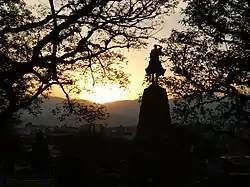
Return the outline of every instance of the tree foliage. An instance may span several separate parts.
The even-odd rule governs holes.
[[[250,117],[249,102],[250,70],[249,72],[250,46],[250,23],[249,19],[250,5],[249,1],[221,0],[205,0],[201,1],[197,0],[186,0],[187,6],[182,12],[183,18],[180,22],[187,28],[182,31],[173,30],[170,37],[164,42],[168,45],[165,49],[166,55],[171,64],[171,69],[174,75],[170,76],[163,80],[164,83],[177,100],[177,106],[175,112],[177,119],[187,122],[193,121],[218,125],[219,129],[227,124],[235,129],[234,125],[237,123],[239,128],[243,125],[249,124]]]
[[[46,7],[40,6],[36,7],[36,12],[25,4],[23,0],[12,0],[8,1],[0,0],[0,7],[1,12],[0,21],[0,57],[1,61],[0,72],[0,85],[1,99],[0,118],[2,122],[6,121],[10,116],[19,111],[19,109],[29,107],[39,101],[39,96],[47,97],[53,85],[58,85],[66,95],[69,101],[69,93],[76,94],[80,91],[76,88],[76,83],[81,77],[86,81],[93,81],[93,83],[117,83],[125,87],[129,81],[128,75],[124,73],[122,69],[127,60],[120,50],[126,48],[135,49],[144,48],[147,44],[147,40],[162,22],[163,15],[170,12],[176,5],[176,0],[87,0],[89,1],[75,0],[57,1],[49,0],[50,7]]]
[[[94,123],[98,120],[104,120],[109,118],[110,117],[109,114],[106,109],[105,106],[98,104],[95,103],[91,104],[85,104],[84,102],[74,99],[75,100],[71,100],[70,108],[67,101],[63,102],[58,105],[53,109],[52,108],[52,113],[57,116],[59,121],[63,121],[67,119],[67,118],[71,116],[75,118],[76,123],[82,123],[80,122],[85,121],[89,124],[96,124]],[[70,109],[70,113],[69,111]]]

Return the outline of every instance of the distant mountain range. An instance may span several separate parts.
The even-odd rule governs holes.
[[[95,123],[102,124],[109,124],[107,125],[111,127],[114,126],[137,126],[139,116],[140,104],[137,100],[124,100],[122,101],[117,101],[103,104],[107,109],[108,113],[110,114],[110,118],[104,121],[98,121]],[[56,118],[58,117],[52,114],[51,109],[55,108],[58,104],[62,103],[65,99],[58,97],[50,97],[49,99],[45,100],[43,104],[41,105],[42,111],[41,115],[38,116],[40,117],[35,118],[26,112],[25,111],[21,118],[23,122],[23,124],[32,123],[32,125],[38,126],[42,125],[48,126],[67,125],[72,126],[76,124],[76,121],[74,116],[67,118],[65,121],[61,122]],[[211,103],[206,106],[209,108],[214,109],[220,103],[216,102],[215,103]],[[174,100],[169,99],[169,102],[170,110],[173,108],[174,104]],[[93,104],[93,102],[86,100],[79,100],[87,104]],[[86,124],[86,122],[82,122],[78,124],[81,125]],[[202,114],[200,117],[203,118]]]
[[[109,125],[110,126],[136,126],[138,122],[140,103],[138,103],[138,100],[126,100],[122,101],[118,101],[102,104],[107,107],[108,112],[110,113],[110,119],[104,121],[100,121],[97,123],[105,123]],[[62,122],[58,121],[56,116],[55,116],[51,113],[51,109],[55,108],[57,104],[58,104],[64,101],[64,99],[63,98],[55,97],[50,97],[50,99],[43,101],[45,102],[41,105],[42,109],[42,112],[40,116],[36,118],[32,116],[25,112],[24,113],[22,117],[23,123],[28,124],[26,123],[31,123],[34,125],[51,125],[51,126],[67,124],[70,125],[74,125],[75,121],[73,117],[66,119],[66,121]],[[87,104],[91,104],[93,102],[82,100]]]

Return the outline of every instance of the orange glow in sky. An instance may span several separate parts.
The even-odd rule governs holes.
[[[124,69],[125,72],[131,74],[130,80],[132,84],[128,85],[127,91],[121,88],[117,85],[97,85],[93,88],[95,93],[88,93],[83,90],[81,94],[78,97],[82,99],[87,99],[95,102],[102,103],[110,102],[120,100],[129,100],[138,99],[138,95],[143,92],[143,88],[142,83],[145,76],[145,69],[148,65],[148,59],[150,51],[155,43],[158,43],[154,40],[149,40],[148,43],[149,43],[148,48],[143,50],[137,51],[133,50],[125,51],[124,54],[128,59],[129,63]],[[180,18],[179,11],[180,13],[180,9],[183,5],[182,3],[177,9],[175,13],[168,17],[166,17],[164,27],[157,34],[158,37],[163,38],[168,37],[170,33],[173,28],[182,28],[178,22]],[[26,0],[27,3],[31,5],[39,2],[48,5],[48,0]],[[52,95],[61,97],[65,96],[56,88]]]
[[[121,88],[120,89],[118,85],[113,85],[109,84],[111,85],[97,85],[93,87],[94,93],[88,93],[83,91],[80,95],[79,97],[83,99],[86,99],[94,102],[103,104],[104,103],[111,102],[119,100],[128,100],[130,99],[128,93],[128,91]]]

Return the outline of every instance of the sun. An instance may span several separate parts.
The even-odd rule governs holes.
[[[120,100],[128,100],[128,90],[121,88],[117,85],[107,84],[109,85],[96,85],[92,88],[94,93],[90,93],[83,91],[82,92],[79,96],[81,99],[86,99],[96,103],[100,103],[100,104],[117,101]]]

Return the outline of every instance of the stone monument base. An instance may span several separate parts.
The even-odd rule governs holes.
[[[167,138],[167,134],[169,129],[171,125],[171,120],[169,106],[167,93],[165,89],[156,84],[152,84],[147,88],[145,89],[142,98],[141,106],[140,109],[139,120],[137,128],[136,138],[134,139],[141,141],[156,141],[161,140]]]

